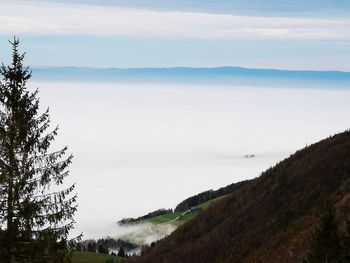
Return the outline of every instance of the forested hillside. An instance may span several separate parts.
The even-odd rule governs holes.
[[[236,190],[226,198],[215,203],[195,219],[182,226],[171,235],[158,243],[145,255],[132,261],[137,263],[150,262],[154,263],[161,262],[173,263],[178,262],[186,263],[207,262],[213,263],[230,262],[300,262],[309,251],[312,232],[318,224],[320,216],[320,205],[327,199],[336,209],[336,221],[340,227],[340,231],[345,231],[346,225],[346,219],[350,217],[350,132],[348,131],[324,140],[299,151],[265,172],[258,178],[248,182]]]
[[[180,203],[176,206],[175,211],[185,211],[192,208],[197,206],[203,203],[219,197],[223,196],[232,192],[243,186],[248,181],[241,181],[243,182],[235,183],[231,184],[224,187],[222,187],[216,190],[211,190],[205,191],[190,197],[186,199]]]

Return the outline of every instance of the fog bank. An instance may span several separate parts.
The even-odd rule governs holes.
[[[115,222],[124,217],[136,217],[162,207],[171,208],[184,199],[199,192],[258,176],[261,172],[298,149],[349,127],[348,117],[350,112],[350,90],[327,88],[320,89],[294,88],[270,88],[210,85],[199,85],[123,83],[91,83],[39,82],[30,84],[33,88],[39,86],[42,109],[49,105],[52,125],[59,124],[60,130],[56,141],[57,145],[67,145],[75,157],[71,166],[71,175],[67,183],[76,182],[79,199],[79,208],[76,218],[76,232],[85,232],[85,238],[119,235]],[[254,154],[255,158],[243,158],[250,154]]]

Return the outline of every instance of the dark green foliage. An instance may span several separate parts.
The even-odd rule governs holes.
[[[116,242],[116,247],[122,247],[125,249],[123,250],[129,251],[137,248],[139,246],[137,245],[132,243],[124,240],[118,239]]]
[[[101,244],[99,244],[98,247],[98,253],[103,254],[109,254],[108,248],[105,246]]]
[[[315,231],[313,233],[311,243],[311,249],[307,258],[306,262],[311,263],[336,263],[345,262],[345,253],[346,249],[344,245],[344,237],[340,234],[337,223],[335,219],[335,210],[328,202],[323,206],[319,224]]]
[[[0,84],[0,262],[4,263],[19,262],[36,262],[40,263],[51,262],[64,262],[67,258],[70,242],[67,238],[69,232],[73,226],[73,216],[76,210],[76,195],[72,195],[74,189],[74,185],[62,190],[60,186],[68,173],[67,169],[72,160],[72,156],[65,157],[67,147],[54,152],[49,152],[50,145],[57,134],[58,128],[48,131],[50,124],[49,111],[39,114],[39,107],[38,90],[31,92],[27,89],[26,83],[31,77],[31,73],[28,69],[23,67],[24,54],[19,54],[18,49],[19,41],[15,39],[11,42],[13,50],[12,64],[8,66],[2,65],[0,71],[3,78]],[[55,191],[50,190],[51,185],[55,185]]]
[[[158,216],[163,215],[170,213],[174,212],[173,211],[172,209],[166,209],[163,208],[150,212],[147,214],[143,216],[141,216],[137,218],[124,218],[119,221],[118,222],[119,225],[122,225],[129,224],[141,221]]]
[[[99,250],[98,248],[101,246],[106,250],[107,248],[107,252],[104,253],[108,253],[108,250],[116,249],[122,246],[125,251],[129,251],[137,248],[138,246],[134,244],[120,239],[116,240],[112,238],[108,237],[106,238],[96,240],[92,240],[92,239],[79,242],[76,245],[76,249],[77,251],[82,250],[86,250],[91,252],[95,252]]]
[[[126,257],[126,254],[123,248],[124,247],[120,247],[119,251],[118,252],[117,256],[122,257]]]
[[[78,241],[75,245],[75,250],[80,252],[81,251],[85,250],[84,249],[83,245],[79,242]]]
[[[87,251],[90,252],[96,252],[97,248],[96,250],[96,243],[94,240],[93,242],[89,242],[87,246]]]
[[[201,204],[208,201],[233,192],[234,191],[238,189],[247,183],[247,181],[241,181],[243,182],[234,183],[220,188],[216,190],[210,190],[202,192],[196,195],[190,197],[186,199],[176,206],[175,211],[185,211]]]

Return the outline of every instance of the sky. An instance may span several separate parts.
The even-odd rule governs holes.
[[[225,0],[213,1],[181,0],[177,1],[141,0],[118,1],[106,0],[74,0],[0,1],[0,61],[8,62],[10,51],[7,40],[16,35],[22,42],[21,50],[27,52],[27,63],[33,66],[57,66],[112,67],[128,68],[133,67],[174,67],[178,66],[199,67],[236,66],[252,68],[304,69],[350,71],[350,1],[340,0],[313,0],[308,1],[294,0],[279,1],[275,0],[245,0],[231,1]]]

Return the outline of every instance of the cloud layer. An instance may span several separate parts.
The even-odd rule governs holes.
[[[267,17],[245,16],[226,14],[215,14],[194,12],[160,11],[76,4],[50,3],[18,2],[1,4],[0,17],[0,34],[46,34],[124,36],[205,38],[236,38],[240,37],[247,38],[253,37],[264,38],[322,39],[329,39],[346,40],[350,34],[350,18],[312,18],[290,17]]]

